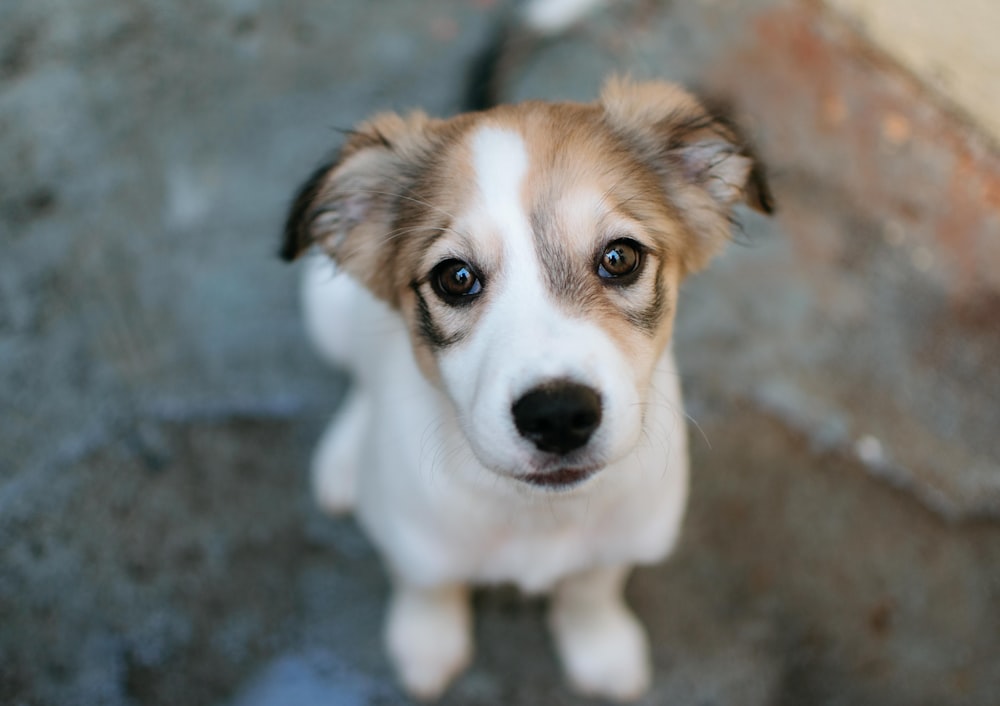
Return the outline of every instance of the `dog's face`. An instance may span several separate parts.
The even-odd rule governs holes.
[[[655,366],[670,338],[678,286],[685,275],[702,267],[728,240],[731,208],[741,197],[760,210],[771,210],[767,186],[750,153],[729,126],[713,118],[692,96],[669,84],[611,82],[595,105],[530,103],[438,121],[419,115],[380,115],[353,132],[336,164],[322,169],[302,188],[290,215],[283,254],[289,259],[315,243],[405,318],[420,369],[451,398],[472,449],[483,464],[497,473],[549,488],[568,488],[631,451],[642,433],[648,386]]]

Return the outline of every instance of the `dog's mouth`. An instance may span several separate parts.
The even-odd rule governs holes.
[[[596,473],[599,469],[595,467],[587,467],[583,468],[559,468],[544,472],[539,472],[519,477],[519,479],[531,485],[538,487],[557,490],[569,489],[582,483]]]

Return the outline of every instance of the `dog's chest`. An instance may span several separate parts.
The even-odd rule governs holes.
[[[592,565],[609,550],[607,536],[601,537],[595,527],[575,525],[546,528],[535,527],[528,531],[517,528],[501,528],[486,542],[476,564],[476,581],[488,584],[512,582],[527,593],[538,593],[549,589],[560,578]]]
[[[659,561],[675,541],[686,495],[686,465],[672,464],[660,474],[640,476],[635,483],[616,483],[612,478],[600,479],[579,496],[526,499],[515,493],[499,495],[476,493],[462,486],[452,487],[440,478],[430,493],[427,486],[391,484],[393,492],[361,493],[358,518],[396,572],[419,584],[436,585],[458,581],[485,584],[512,583],[528,593],[547,591],[564,576],[595,567]]]
[[[526,507],[512,506],[487,518],[488,512],[481,514],[482,523],[466,535],[461,543],[452,545],[456,551],[452,558],[474,583],[513,583],[527,593],[547,591],[562,577],[597,566],[659,560],[673,542],[682,510],[683,496],[683,479],[675,478],[674,482],[650,484],[645,493],[628,493],[624,497],[601,493],[601,487],[580,498],[558,498],[550,502],[535,502]]]

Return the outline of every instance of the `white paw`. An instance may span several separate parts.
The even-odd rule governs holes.
[[[345,401],[344,406],[325,430],[314,452],[311,465],[311,475],[314,495],[320,507],[329,514],[342,514],[353,509],[356,499],[357,478],[359,470],[361,441],[367,419],[366,405],[358,390],[352,390]]]
[[[473,653],[469,607],[464,589],[450,588],[432,593],[422,593],[403,589],[395,592],[390,603],[386,629],[387,649],[403,687],[412,696],[421,700],[433,700],[440,696],[455,677],[468,665]]]
[[[641,625],[633,614],[623,605],[606,606],[586,616],[577,611],[573,612],[554,610],[551,616],[551,624],[556,640],[557,649],[564,669],[573,687],[583,695],[604,697],[619,701],[636,700],[648,690],[651,680],[651,670],[647,638]]]

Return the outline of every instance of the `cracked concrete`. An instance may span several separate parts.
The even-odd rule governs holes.
[[[377,109],[419,106],[442,115],[457,109],[465,67],[489,34],[494,2],[449,0],[433,4],[246,0],[162,3],[115,0],[15,0],[0,7],[0,530],[0,702],[14,704],[407,704],[393,683],[378,640],[386,583],[376,556],[351,521],[322,518],[308,499],[305,467],[312,444],[343,391],[343,380],[317,363],[304,340],[296,310],[296,274],[273,257],[284,208],[294,186],[339,140],[336,132]],[[677,337],[692,417],[693,500],[678,555],[661,567],[636,572],[628,596],[651,630],[657,679],[645,704],[993,704],[1000,689],[1000,475],[999,464],[1000,159],[981,138],[923,94],[917,84],[814,3],[785,0],[621,3],[514,68],[504,85],[509,96],[591,97],[605,72],[624,69],[713,87],[735,98],[772,166],[781,213],[773,222],[746,214],[737,246],[683,292]],[[477,596],[477,659],[443,704],[572,704],[544,632],[541,603],[500,589]]]

